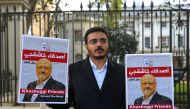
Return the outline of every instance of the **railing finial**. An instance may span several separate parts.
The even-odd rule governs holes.
[[[142,5],[141,6],[143,10],[144,8],[144,1],[142,1]]]
[[[135,9],[136,5],[134,0],[133,3],[133,9]]]
[[[126,1],[124,3],[123,9],[124,8],[125,11],[127,7]]]
[[[81,11],[83,10],[83,6],[82,1],[80,5]]]

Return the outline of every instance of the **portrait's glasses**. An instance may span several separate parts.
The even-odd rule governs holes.
[[[107,43],[108,40],[105,38],[101,38],[99,39],[93,39],[89,41],[90,42],[88,43],[93,45],[97,43],[98,41],[103,44],[106,43]]]

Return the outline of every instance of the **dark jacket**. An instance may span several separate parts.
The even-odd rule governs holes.
[[[65,100],[65,95],[60,95],[56,97],[51,97],[51,95],[49,94],[39,94],[35,100],[35,102],[64,102]],[[55,80],[51,77],[46,83],[43,88],[43,89],[47,89],[60,90],[65,90],[65,85],[60,82],[59,82]],[[37,85],[37,81],[36,81],[29,83],[27,87],[27,89],[35,89],[36,85]],[[25,101],[30,102],[31,100],[31,98],[33,94],[25,94],[24,99],[23,97],[23,101]]]
[[[169,98],[165,96],[161,95],[156,92],[155,95],[154,95],[149,103],[150,104],[172,104],[172,100]],[[142,104],[143,98],[144,97],[139,97],[141,98],[137,98],[134,103],[135,104]]]
[[[93,72],[92,68],[89,61],[89,58],[86,59],[70,65],[69,68],[69,79],[70,77],[69,84],[69,104],[60,106],[61,105],[49,105],[55,109],[68,109],[70,103],[73,103],[74,109],[121,109],[125,107],[125,70],[124,66],[122,66],[108,60],[107,72],[102,86],[101,91],[99,88],[94,75]]]

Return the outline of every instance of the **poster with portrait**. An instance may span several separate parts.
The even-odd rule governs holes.
[[[69,45],[69,41],[68,39],[64,39],[45,37],[27,35],[23,35],[22,38],[22,47],[21,52],[20,71],[19,82],[18,99],[18,103],[34,103],[63,104],[67,103],[68,99],[68,71]]]
[[[126,91],[126,108],[129,109],[174,109],[174,101],[173,80],[173,71],[172,54],[170,53],[158,53],[156,54],[126,54],[125,57],[125,63]]]

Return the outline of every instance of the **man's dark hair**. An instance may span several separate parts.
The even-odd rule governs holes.
[[[107,38],[108,37],[108,33],[101,27],[91,27],[93,28],[89,28],[86,32],[84,38],[85,44],[87,44],[88,35],[91,33],[96,32],[104,32],[102,33],[106,34]]]

